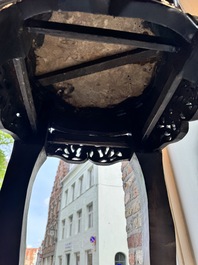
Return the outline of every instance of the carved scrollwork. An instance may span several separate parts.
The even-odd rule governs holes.
[[[193,86],[189,81],[183,80],[178,89],[159,120],[152,136],[152,141],[156,141],[154,145],[162,146],[170,142],[179,140],[184,137],[188,130],[188,121],[193,119],[198,109],[198,86]]]
[[[131,150],[127,148],[118,148],[110,147],[92,146],[81,145],[69,144],[60,144],[62,145],[54,144],[48,144],[46,148],[47,155],[51,156],[55,156],[60,158],[68,162],[75,163],[82,163],[88,161],[86,160],[90,160],[96,164],[100,164],[98,165],[105,164],[111,164],[126,159],[130,159],[131,157]]]

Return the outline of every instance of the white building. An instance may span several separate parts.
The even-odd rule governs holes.
[[[120,265],[128,265],[128,253],[126,227],[124,201],[124,194],[122,186],[121,173],[121,168],[120,163],[108,167],[92,165],[89,161],[84,164],[72,166],[72,168],[68,175],[62,181],[63,187],[62,191],[61,208],[59,218],[58,235],[58,239],[55,257],[55,264],[58,265]]]

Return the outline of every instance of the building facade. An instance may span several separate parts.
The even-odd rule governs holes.
[[[62,161],[60,161],[58,168],[57,173],[55,177],[54,183],[50,198],[48,213],[48,217],[45,234],[41,249],[41,262],[39,262],[43,265],[52,265],[54,262],[54,253],[57,241],[58,218],[60,207],[61,194],[62,190],[62,186],[61,182],[62,180],[68,172],[69,170],[69,165]]]
[[[116,164],[108,167],[96,166],[87,161],[85,164],[75,165],[62,181],[63,189],[62,187],[61,208],[59,216],[58,233],[58,240],[56,249],[55,260],[55,265],[101,265],[105,264],[112,265],[128,265],[128,252],[127,243],[126,224],[124,212],[124,193],[122,185],[121,172],[121,164]]]
[[[26,248],[25,258],[25,262],[24,265],[36,265],[37,256],[38,250],[38,248]]]

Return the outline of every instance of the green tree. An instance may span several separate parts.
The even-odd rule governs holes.
[[[7,166],[7,156],[8,158],[11,152],[12,147],[13,139],[11,136],[0,130],[0,188],[1,188],[3,181],[3,180]]]

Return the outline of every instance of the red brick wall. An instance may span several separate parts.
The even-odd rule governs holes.
[[[34,265],[36,261],[38,248],[28,248],[26,249],[25,258],[25,264],[23,265]]]
[[[127,238],[129,251],[129,264],[132,265],[149,264],[149,259],[148,242],[149,238],[148,231],[148,221],[147,198],[145,188],[144,180],[140,166],[138,161],[135,155],[134,155],[130,162],[122,162],[122,172],[123,186],[125,194],[125,210]]]

